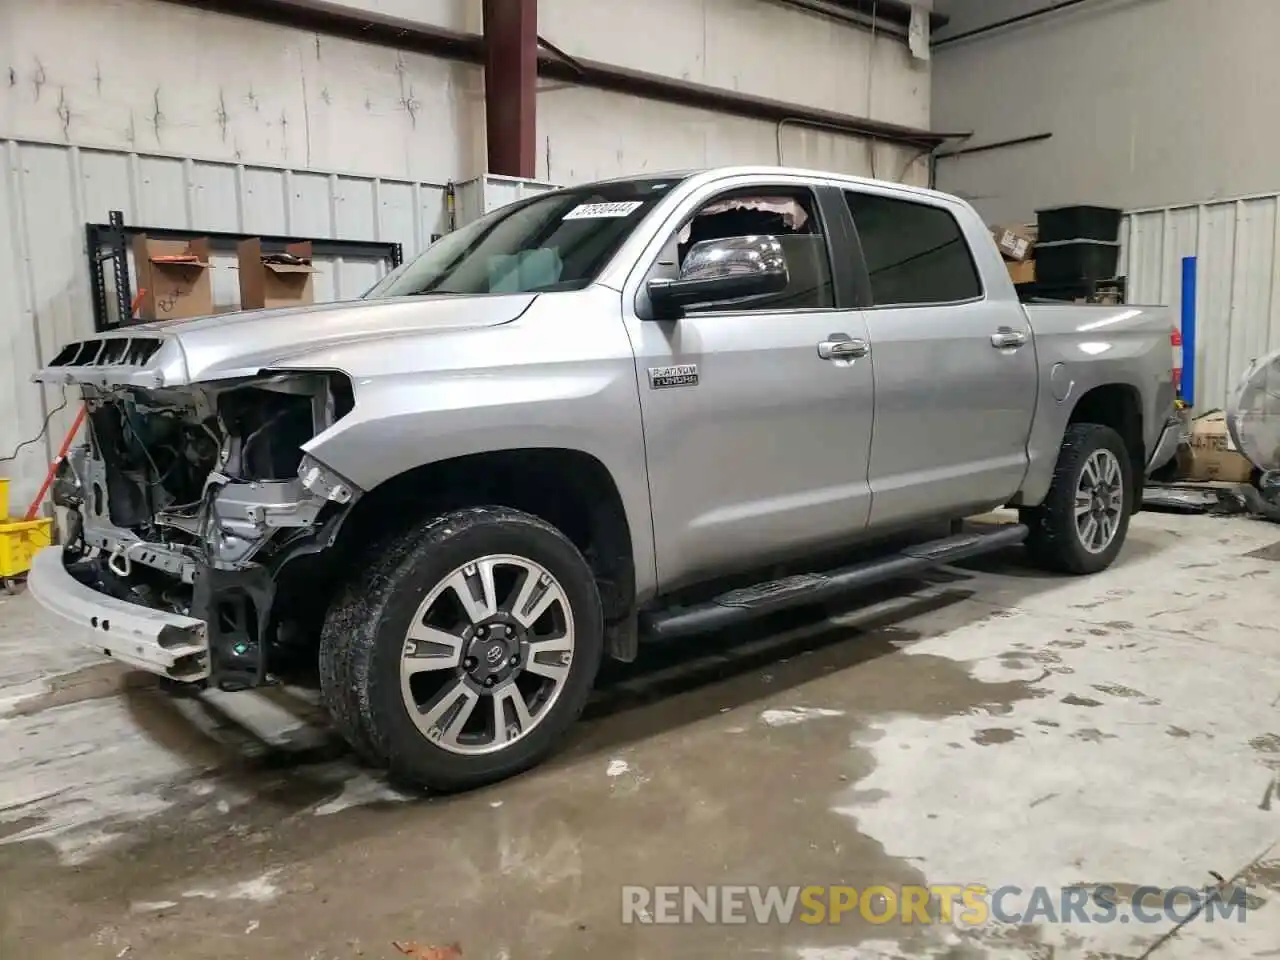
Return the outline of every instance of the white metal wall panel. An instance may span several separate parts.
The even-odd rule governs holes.
[[[438,182],[471,180],[486,173],[482,67],[180,5],[141,0],[0,0],[0,47],[13,53],[0,69],[0,136],[130,152],[153,152],[223,161],[227,167],[198,171],[216,181],[232,177],[236,163]],[[930,67],[913,58],[904,42],[768,0],[548,0],[539,4],[540,33],[571,56],[614,63],[724,88],[917,127],[930,126]],[[787,124],[780,139],[776,124],[573,85],[542,84],[538,96],[536,177],[565,185],[607,177],[723,164],[780,162],[924,183],[926,165],[909,163],[912,151]],[[472,30],[480,28],[479,0],[339,0],[334,5]],[[177,209],[203,210],[225,187],[205,182],[204,196],[185,196],[182,173],[163,165],[134,172],[155,180],[142,200]],[[662,24],[663,43],[642,43],[655,24]],[[221,217],[253,215],[232,209],[215,211]],[[279,193],[270,189],[269,206],[279,207]]]
[[[1267,195],[1128,212],[1122,221],[1120,272],[1129,278],[1131,302],[1169,304],[1177,318],[1181,311],[1182,258],[1197,257],[1195,403],[1202,411],[1224,406],[1237,380],[1254,358],[1280,347],[1280,298],[1275,287],[1280,266],[1280,195]]]
[[[933,51],[933,123],[936,129],[974,131],[972,146],[1045,132],[1052,138],[997,151],[958,157],[938,164],[939,188],[969,198],[992,223],[1025,222],[1036,209],[1074,203],[1097,203],[1131,210],[1177,205],[1191,198],[1220,198],[1276,192],[1275,158],[1279,141],[1276,124],[1257,120],[1272,115],[1280,77],[1280,59],[1274,55],[1275,38],[1280,35],[1280,3],[1270,0],[1174,0],[1075,4],[1054,14],[945,45]],[[999,19],[1004,11],[1028,12],[1047,0],[956,0],[949,32],[964,32],[962,24]]]
[[[780,124],[721,114],[703,109],[657,103],[614,92],[580,87],[558,87],[539,94],[537,119],[540,147],[536,171],[539,180],[567,184],[625,176],[737,164],[773,164],[839,172],[923,185],[928,183],[928,164],[923,150],[792,124]],[[903,122],[890,113],[885,118]]]
[[[0,48],[6,55],[0,68],[0,136],[118,150],[174,154],[222,161],[438,182],[468,178],[483,172],[484,137],[482,67],[228,15],[212,9],[142,0],[0,0]],[[444,6],[480,6],[470,0],[363,0],[393,16],[417,7],[424,18],[437,19]],[[184,183],[168,169],[156,173],[180,193]]]
[[[930,66],[913,58],[905,42],[793,6],[753,0],[544,0],[538,4],[539,33],[570,55],[766,97],[926,128],[930,122]],[[658,42],[643,41],[658,34]]]
[[[399,242],[407,258],[426,246],[432,234],[444,232],[444,191],[438,185],[205,161],[179,157],[81,148],[32,141],[0,140],[0,403],[0,457],[9,456],[20,441],[36,436],[47,413],[63,399],[60,389],[47,390],[44,397],[28,377],[65,342],[92,332],[91,294],[86,259],[84,224],[106,221],[111,210],[122,210],[128,224],[189,230]],[[19,507],[35,492],[72,416],[65,411],[53,418],[45,441],[25,447],[15,462],[0,463],[0,474],[13,480],[13,500]],[[314,295],[320,301],[357,297],[386,270],[380,262],[317,258]],[[219,309],[233,308],[240,298],[234,257],[218,254],[213,261],[214,303]]]
[[[458,184],[456,188],[456,206],[457,222],[459,226],[473,221],[496,209],[534,195],[558,189],[557,185],[545,182],[490,174],[477,179]]]

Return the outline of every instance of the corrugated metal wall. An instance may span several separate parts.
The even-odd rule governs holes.
[[[1201,411],[1224,406],[1229,393],[1252,359],[1280,347],[1280,300],[1276,286],[1280,271],[1280,195],[1273,194],[1128,212],[1122,221],[1120,274],[1128,276],[1130,302],[1169,304],[1177,317],[1181,309],[1181,258],[1197,256],[1197,334],[1195,404]]]
[[[27,378],[65,342],[93,331],[84,228],[87,222],[106,222],[111,210],[122,210],[127,224],[167,228],[401,243],[407,258],[445,229],[445,195],[441,185],[200,160],[166,155],[90,149],[32,141],[0,140],[0,443],[0,458],[39,432],[47,413],[63,401],[60,390],[41,391]],[[53,417],[45,440],[25,447],[15,462],[0,462],[0,476],[11,477],[16,510],[33,495],[72,417],[65,411]],[[386,265],[371,261],[316,260],[315,294],[318,301],[358,296],[382,274]],[[233,257],[214,259],[215,305],[235,305],[239,295]]]

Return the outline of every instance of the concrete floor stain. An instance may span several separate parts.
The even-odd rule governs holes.
[[[1260,887],[1272,892],[1280,893],[1280,859],[1258,860],[1245,870],[1240,878],[1242,883],[1248,887]]]
[[[991,746],[1009,743],[1023,736],[1018,731],[1004,728],[987,728],[976,732],[971,739],[976,743],[983,746]]]
[[[1109,684],[1097,684],[1093,685],[1093,689],[1110,696],[1129,699],[1137,699],[1146,697],[1146,694],[1133,688],[1118,684],[1111,683]]]
[[[0,720],[34,715],[51,708],[115,696],[135,690],[154,688],[158,681],[152,676],[127,669],[116,663],[110,662],[88,666],[50,679],[44,692],[24,698],[6,712],[0,713]]]
[[[1280,753],[1280,735],[1269,733],[1254,738],[1249,741],[1249,745],[1256,751],[1260,753],[1271,754],[1275,754]]]
[[[1070,736],[1073,739],[1091,743],[1100,743],[1106,740],[1118,739],[1117,735],[1102,732],[1096,728],[1085,728],[1073,732]]]
[[[1069,694],[1061,698],[1061,702],[1068,705],[1095,708],[1103,706],[1102,702],[1091,698],[1086,698],[1073,694]]]

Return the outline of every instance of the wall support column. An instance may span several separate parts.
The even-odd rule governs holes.
[[[483,0],[485,54],[485,101],[488,169],[489,173],[533,179],[536,171],[536,99],[538,68],[537,0]]]

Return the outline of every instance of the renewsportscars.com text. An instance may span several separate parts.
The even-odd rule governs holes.
[[[878,885],[861,888],[849,886],[627,886],[622,888],[622,923],[627,924],[835,924],[858,921],[877,924],[982,926],[992,922],[1004,924],[1059,923],[1182,923],[1192,920],[1245,922],[1249,900],[1247,889],[1137,887],[1122,894],[1117,888],[1105,885],[1064,888],[936,884],[896,887]]]

